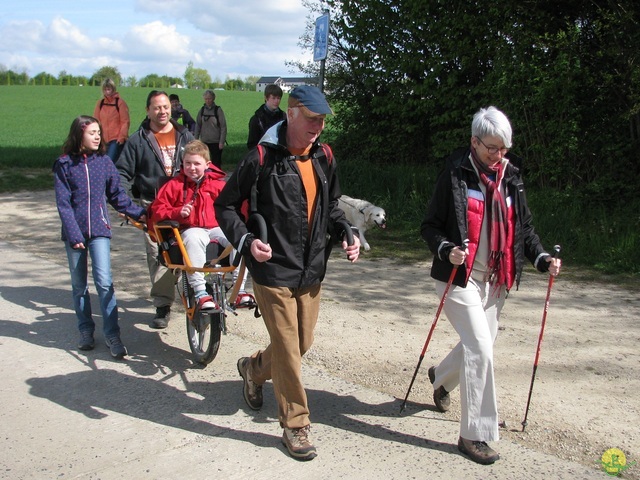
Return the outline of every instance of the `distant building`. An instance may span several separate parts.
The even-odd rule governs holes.
[[[317,86],[318,82],[317,77],[290,77],[268,76],[263,76],[256,83],[256,91],[263,92],[268,84],[275,84],[281,87],[284,93],[287,93],[295,87],[303,85],[312,85]]]

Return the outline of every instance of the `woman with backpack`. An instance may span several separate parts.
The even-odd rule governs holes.
[[[195,137],[205,143],[209,149],[211,161],[217,168],[222,168],[222,152],[226,143],[227,127],[224,113],[220,107],[215,104],[215,93],[211,90],[205,90],[203,97],[205,103],[198,113],[196,120],[196,124]]]
[[[127,139],[130,125],[130,118],[128,106],[116,91],[116,85],[112,79],[106,78],[102,85],[103,98],[96,103],[93,116],[99,121],[102,127],[102,136],[107,148],[106,153],[115,164],[119,156]]]

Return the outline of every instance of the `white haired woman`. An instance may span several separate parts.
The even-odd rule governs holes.
[[[429,377],[434,389],[434,403],[440,412],[448,411],[450,404],[450,392],[459,384],[461,399],[461,417],[458,447],[463,454],[479,464],[492,464],[500,457],[486,442],[499,440],[497,404],[493,368],[493,345],[497,335],[499,317],[508,292],[514,285],[518,286],[525,259],[529,260],[538,270],[556,276],[562,263],[545,251],[532,224],[532,216],[527,204],[520,172],[518,158],[508,153],[512,145],[512,128],[506,115],[495,107],[481,108],[473,117],[469,148],[454,152],[448,160],[444,171],[439,177],[420,230],[434,256],[431,275],[436,280],[436,293],[442,297],[454,266],[458,266],[443,309],[461,340],[439,364],[429,369]]]

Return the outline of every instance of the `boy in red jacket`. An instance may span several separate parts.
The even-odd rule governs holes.
[[[224,185],[225,173],[210,162],[209,149],[202,141],[194,140],[186,145],[183,156],[183,167],[179,174],[166,183],[159,191],[150,208],[150,217],[153,221],[172,220],[180,223],[181,236],[192,265],[200,267],[206,263],[206,247],[212,241],[216,241],[225,248],[229,243],[219,226],[215,216],[214,202]],[[213,299],[206,291],[204,274],[200,271],[187,275],[188,281],[195,293],[196,300],[201,310],[210,310],[218,308]]]

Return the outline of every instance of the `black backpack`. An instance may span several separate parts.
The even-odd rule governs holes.
[[[119,97],[116,97],[115,99],[115,103],[105,103],[105,99],[103,98],[100,103],[100,111],[105,105],[108,106],[115,106],[117,112],[119,113]]]
[[[211,115],[204,115],[204,110],[205,106],[203,105],[200,110],[198,114],[198,116],[202,116],[203,120],[207,121],[210,116]],[[214,118],[215,118],[218,125],[220,124],[218,115],[218,111],[220,107],[216,104],[215,106],[214,104]]]

